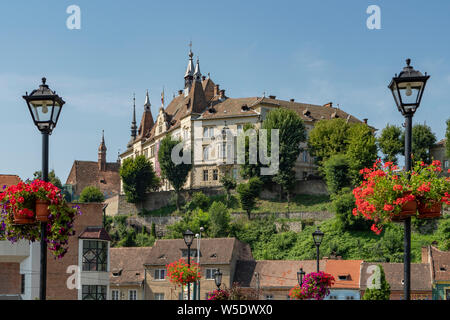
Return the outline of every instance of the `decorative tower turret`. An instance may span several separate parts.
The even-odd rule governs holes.
[[[194,77],[194,70],[193,57],[192,46],[192,42],[190,42],[189,47],[190,45],[189,56],[189,60],[185,75],[184,77],[185,81],[185,94],[187,94],[191,88]]]
[[[102,130],[102,138],[101,143],[98,149],[98,162],[99,170],[102,171],[106,171],[106,153],[107,149],[105,144],[104,135],[104,130]]]

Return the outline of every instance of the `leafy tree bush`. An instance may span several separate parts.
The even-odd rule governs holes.
[[[234,190],[236,187],[236,181],[231,175],[227,174],[226,174],[221,177],[220,182],[223,186],[226,192],[227,196],[227,202],[231,201],[230,200],[231,190]]]
[[[333,201],[333,209],[336,215],[338,225],[343,231],[358,230],[360,231],[367,230],[370,228],[371,223],[360,216],[354,216],[352,213],[353,208],[355,208],[355,199],[353,194],[350,188],[345,188],[341,190],[341,193],[337,194],[332,197]]]
[[[249,220],[251,217],[251,211],[255,209],[256,202],[256,198],[259,197],[261,190],[263,184],[259,178],[254,177],[249,179],[248,183],[242,183],[238,185],[237,190],[241,206],[247,213]]]
[[[435,135],[432,131],[430,127],[424,124],[415,124],[412,129],[412,152],[414,161],[424,161],[426,164],[431,162],[430,154],[429,149],[435,144],[437,139]],[[402,140],[403,142],[405,138],[405,133],[403,131]]]
[[[376,139],[371,128],[364,123],[352,124],[348,130],[347,147],[346,154],[349,161],[350,171],[350,175],[354,184],[360,181],[360,177],[359,171],[364,168],[372,166],[377,158],[377,151]]]
[[[187,180],[188,175],[192,167],[192,163],[184,163],[184,162],[177,164],[172,160],[172,150],[183,141],[181,139],[175,140],[168,134],[161,142],[160,147],[158,153],[158,160],[160,164],[161,172],[162,176],[168,180],[174,189],[177,196],[176,203],[177,209],[180,210],[180,193],[183,187]],[[183,151],[181,150],[179,155],[183,159]]]
[[[404,140],[402,140],[402,129],[398,126],[388,124],[381,132],[381,134],[377,141],[379,147],[384,156],[383,160],[386,162],[388,161],[397,164],[398,160],[397,156],[404,153]]]
[[[224,237],[228,236],[230,227],[230,222],[231,218],[226,205],[221,202],[213,202],[209,210],[210,220],[210,230],[209,235],[212,237]]]
[[[193,195],[193,196],[191,201],[194,208],[199,208],[203,210],[208,210],[208,209],[210,205],[210,200],[208,196],[201,192],[195,192]]]
[[[380,265],[376,265],[379,269],[380,275],[380,286],[379,288],[373,287],[375,288],[367,288],[362,299],[363,300],[389,300],[391,291],[390,290],[390,286],[388,282],[386,281],[385,274],[383,267]],[[372,281],[372,284],[376,285],[376,281],[375,276]]]
[[[441,220],[438,227],[438,232],[440,240],[439,243],[439,247],[440,249],[445,251],[450,250],[450,219],[444,219],[446,220],[441,219]]]
[[[128,158],[124,160],[119,171],[123,184],[123,188],[128,202],[135,203],[143,201],[147,192],[159,188],[160,182],[153,169],[153,165],[143,154],[134,158]]]
[[[309,134],[308,143],[310,154],[316,158],[317,163],[321,166],[324,161],[336,154],[345,153],[347,149],[348,139],[347,141],[349,125],[344,119],[336,118],[337,119],[325,120],[319,120]]]
[[[198,208],[192,211],[190,211],[184,214],[181,221],[179,221],[171,225],[167,226],[167,233],[164,237],[169,239],[174,238],[183,238],[183,233],[188,229],[195,233],[200,233],[200,227],[204,228],[206,234],[209,235],[209,232],[211,223],[210,218],[210,214]]]
[[[102,192],[97,187],[93,186],[86,186],[82,191],[80,195],[79,201],[84,203],[93,202],[103,202],[104,200],[104,196]]]
[[[268,153],[270,156],[271,144],[271,130],[275,129],[279,130],[279,172],[273,176],[272,181],[278,184],[289,194],[295,182],[295,173],[293,170],[297,159],[302,149],[299,143],[306,142],[306,130],[303,121],[295,111],[287,109],[282,108],[271,110],[268,114],[262,124],[262,128],[267,130],[267,137]]]
[[[339,193],[342,188],[351,186],[350,167],[349,161],[347,156],[342,154],[336,154],[325,161],[323,165],[323,171],[328,190],[331,194],[335,194]]]

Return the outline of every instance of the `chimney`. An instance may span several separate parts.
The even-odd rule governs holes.
[[[216,84],[214,88],[214,96],[217,96],[219,93],[219,84]]]
[[[181,95],[182,95],[183,91],[184,90],[178,90],[178,94]]]
[[[223,88],[221,91],[220,89],[219,98],[221,99],[225,98],[225,91]]]
[[[364,118],[363,120],[364,124],[368,124],[368,118]]]
[[[269,95],[269,98],[272,99],[276,99],[276,96],[274,95]]]
[[[292,98],[291,97],[290,102],[294,102],[295,100],[296,99]]]
[[[334,103],[330,102],[322,106],[325,107],[332,107],[332,104]]]
[[[422,263],[430,263],[430,257],[429,253],[430,247],[428,246],[426,246],[421,248],[421,255]]]

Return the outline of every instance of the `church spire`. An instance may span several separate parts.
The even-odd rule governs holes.
[[[194,76],[195,81],[201,81],[202,74],[201,74],[200,70],[199,59],[197,55],[197,60],[195,69]]]
[[[147,89],[146,94],[144,106],[144,110],[146,111],[150,111],[151,104],[150,102],[148,90]]]
[[[132,140],[135,140],[137,135],[136,117],[135,98],[135,94],[133,94],[133,116],[131,128],[131,136]]]
[[[106,153],[107,149],[105,144],[104,135],[104,130],[102,130],[102,138],[101,143],[98,149],[98,166],[100,171],[106,171]]]
[[[185,89],[187,89],[191,87],[193,79],[194,79],[194,68],[193,59],[192,44],[192,40],[189,45],[190,49],[189,50],[189,60],[185,75],[184,77],[185,81]]]

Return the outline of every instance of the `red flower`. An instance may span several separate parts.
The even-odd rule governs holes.
[[[392,211],[394,210],[394,206],[393,206],[389,204],[385,204],[384,206],[384,210],[387,211]]]
[[[403,190],[403,186],[401,185],[394,185],[393,188],[394,191],[399,191]]]

